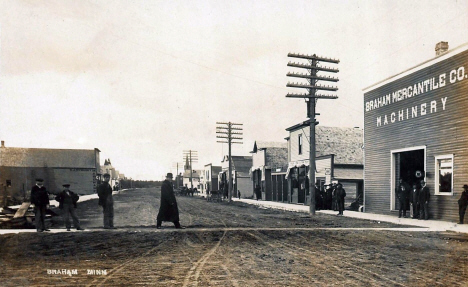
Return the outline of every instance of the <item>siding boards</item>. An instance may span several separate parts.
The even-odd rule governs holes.
[[[468,99],[468,51],[464,51],[445,60],[415,71],[408,75],[370,91],[364,94],[364,111],[366,102],[432,78],[437,82],[441,74],[445,73],[446,86],[430,91],[369,111],[365,111],[364,122],[365,165],[365,195],[366,211],[378,213],[390,213],[391,175],[391,150],[420,146],[426,146],[426,181],[431,193],[431,199],[429,205],[430,216],[435,219],[458,220],[458,209],[457,200],[460,196],[463,184],[467,184],[468,164]],[[454,154],[453,173],[453,195],[435,195],[435,156],[449,154]],[[464,66],[464,77],[460,80],[450,84],[450,71]],[[421,115],[421,106],[424,102],[427,106],[427,115]],[[417,107],[417,117],[411,117],[412,107]],[[404,120],[398,121],[398,112],[403,110]],[[392,112],[396,113],[396,121],[392,124],[390,117]],[[382,125],[377,127],[377,116],[382,116]],[[436,101],[437,110],[431,110],[431,101]],[[384,114],[388,117],[389,124],[384,125]],[[445,109],[440,101],[446,97]],[[409,112],[408,119],[406,114],[407,108]]]

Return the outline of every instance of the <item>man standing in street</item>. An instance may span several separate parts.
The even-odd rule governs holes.
[[[407,218],[406,212],[407,210],[408,202],[410,194],[410,189],[409,185],[400,178],[399,180],[399,184],[397,188],[397,198],[398,196],[400,206],[399,211],[399,218],[401,218],[403,212],[403,218]]]
[[[110,179],[110,174],[107,173],[103,175],[104,180],[98,187],[97,191],[99,198],[98,204],[103,207],[104,229],[115,229],[113,222],[114,214],[113,201],[112,192],[112,188],[109,183]]]
[[[46,211],[49,207],[49,200],[48,193],[46,189],[43,185],[43,179],[39,178],[36,181],[36,185],[31,188],[31,195],[30,202],[34,205],[35,217],[35,223],[37,232],[51,231],[45,227],[45,223]]]
[[[173,176],[172,173],[167,173],[165,181],[163,181],[161,188],[161,193],[160,206],[159,211],[157,217],[157,229],[160,229],[163,221],[169,221],[174,223],[176,229],[183,229],[179,222],[179,214],[178,207],[174,192],[173,190],[172,181]]]
[[[419,219],[422,219],[427,220],[428,218],[428,204],[430,196],[429,188],[426,186],[426,182],[423,180],[421,180],[421,188],[419,192],[419,209],[420,207],[419,215],[420,215]]]
[[[58,203],[59,201],[59,208],[63,211],[63,215],[67,231],[70,231],[71,227],[70,216],[72,217],[74,226],[77,230],[85,230],[80,227],[80,223],[75,211],[79,197],[77,194],[69,190],[70,184],[63,184],[64,190],[58,194],[55,198]]]
[[[464,184],[466,185],[463,185],[463,189],[464,189],[459,200],[458,199],[459,209],[459,223],[457,224],[463,224],[464,222],[464,218],[465,214],[468,204],[468,185]]]
[[[342,184],[340,183],[337,184],[336,193],[336,199],[338,210],[339,211],[338,215],[343,215],[344,207],[344,198],[346,197],[346,193],[344,189],[342,188]]]

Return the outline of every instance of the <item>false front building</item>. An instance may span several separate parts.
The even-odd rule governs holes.
[[[365,211],[374,213],[393,214],[399,210],[399,204],[396,199],[395,189],[400,178],[411,186],[425,180],[430,191],[429,218],[448,220],[458,220],[457,200],[463,190],[462,185],[467,184],[468,164],[468,116],[468,44],[465,44],[376,84],[364,90],[365,202]],[[449,47],[445,41],[436,45],[436,50]]]
[[[325,184],[341,182],[347,194],[346,200],[347,204],[354,200],[358,197],[362,198],[363,186],[363,158],[362,145],[363,147],[362,129],[358,128],[316,126],[315,146],[316,150],[316,172],[315,170],[316,183],[323,189]],[[307,204],[309,199],[308,186],[309,150],[310,150],[309,137],[310,139],[309,120],[285,129],[290,132],[287,138],[288,148],[288,168],[286,174],[286,178],[288,181],[288,202]]]

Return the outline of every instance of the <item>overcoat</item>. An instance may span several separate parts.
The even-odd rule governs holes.
[[[97,189],[97,193],[99,198],[98,205],[103,206],[107,205],[106,204],[107,198],[110,196],[112,196],[112,189],[109,183],[108,182],[104,182],[100,184]]]
[[[179,221],[179,216],[178,207],[173,188],[172,184],[167,180],[162,183],[161,192],[161,196],[159,212],[157,216],[157,221],[167,221],[174,222]]]
[[[430,197],[430,195],[429,188],[426,186],[422,187],[421,187],[419,194],[419,196],[418,200],[420,204],[423,204],[429,201]]]
[[[463,191],[459,200],[458,201],[459,206],[467,206],[468,204],[468,193],[467,191]]]
[[[66,192],[66,190],[64,190],[58,194],[55,198],[56,201],[59,202],[59,208],[62,209],[63,209],[63,204],[68,200],[66,199],[71,199],[72,202],[75,209],[77,206],[77,201],[79,200],[79,196],[75,193],[71,191],[69,191],[69,196]]]
[[[34,185],[31,189],[31,197],[30,199],[32,204],[34,204],[36,206],[44,206],[49,205],[49,200],[48,193],[45,187],[44,186],[40,187],[36,185]]]

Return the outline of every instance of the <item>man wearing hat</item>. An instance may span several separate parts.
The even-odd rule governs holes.
[[[49,200],[48,193],[46,189],[43,185],[43,179],[38,178],[35,185],[31,188],[31,195],[30,202],[34,205],[35,217],[35,223],[37,232],[51,231],[45,227],[45,223],[46,211],[49,207]]]
[[[63,184],[64,190],[58,194],[55,198],[56,201],[59,202],[59,208],[63,211],[63,215],[67,231],[70,231],[71,227],[70,216],[72,217],[74,226],[77,230],[85,230],[80,227],[79,220],[77,216],[75,211],[79,197],[77,194],[69,190],[70,184]]]
[[[103,176],[103,182],[98,186],[97,191],[99,199],[98,204],[103,207],[103,213],[104,229],[115,229],[113,222],[114,214],[113,201],[112,192],[112,188],[109,183],[110,179],[110,174],[106,173]]]
[[[464,216],[468,205],[468,185],[464,184],[466,185],[463,185],[463,189],[464,189],[459,200],[458,199],[459,209],[459,223],[457,224],[463,224],[464,220]]]
[[[324,205],[324,209],[329,210],[333,209],[332,208],[333,194],[333,184],[331,183],[329,183],[327,188],[325,192]]]
[[[421,187],[419,192],[419,196],[418,200],[419,204],[419,219],[422,219],[427,220],[428,218],[428,204],[430,197],[430,193],[425,181],[421,179]]]
[[[338,210],[339,211],[338,215],[343,215],[344,207],[344,198],[346,197],[346,193],[344,189],[342,188],[342,184],[340,183],[338,183],[336,189],[336,199]]]
[[[173,176],[172,173],[167,173],[166,178],[162,183],[161,192],[160,206],[159,211],[157,217],[157,228],[160,229],[163,221],[168,221],[173,222],[176,228],[185,228],[180,225],[179,220],[179,214],[178,207],[174,192],[173,190],[172,181]]]

